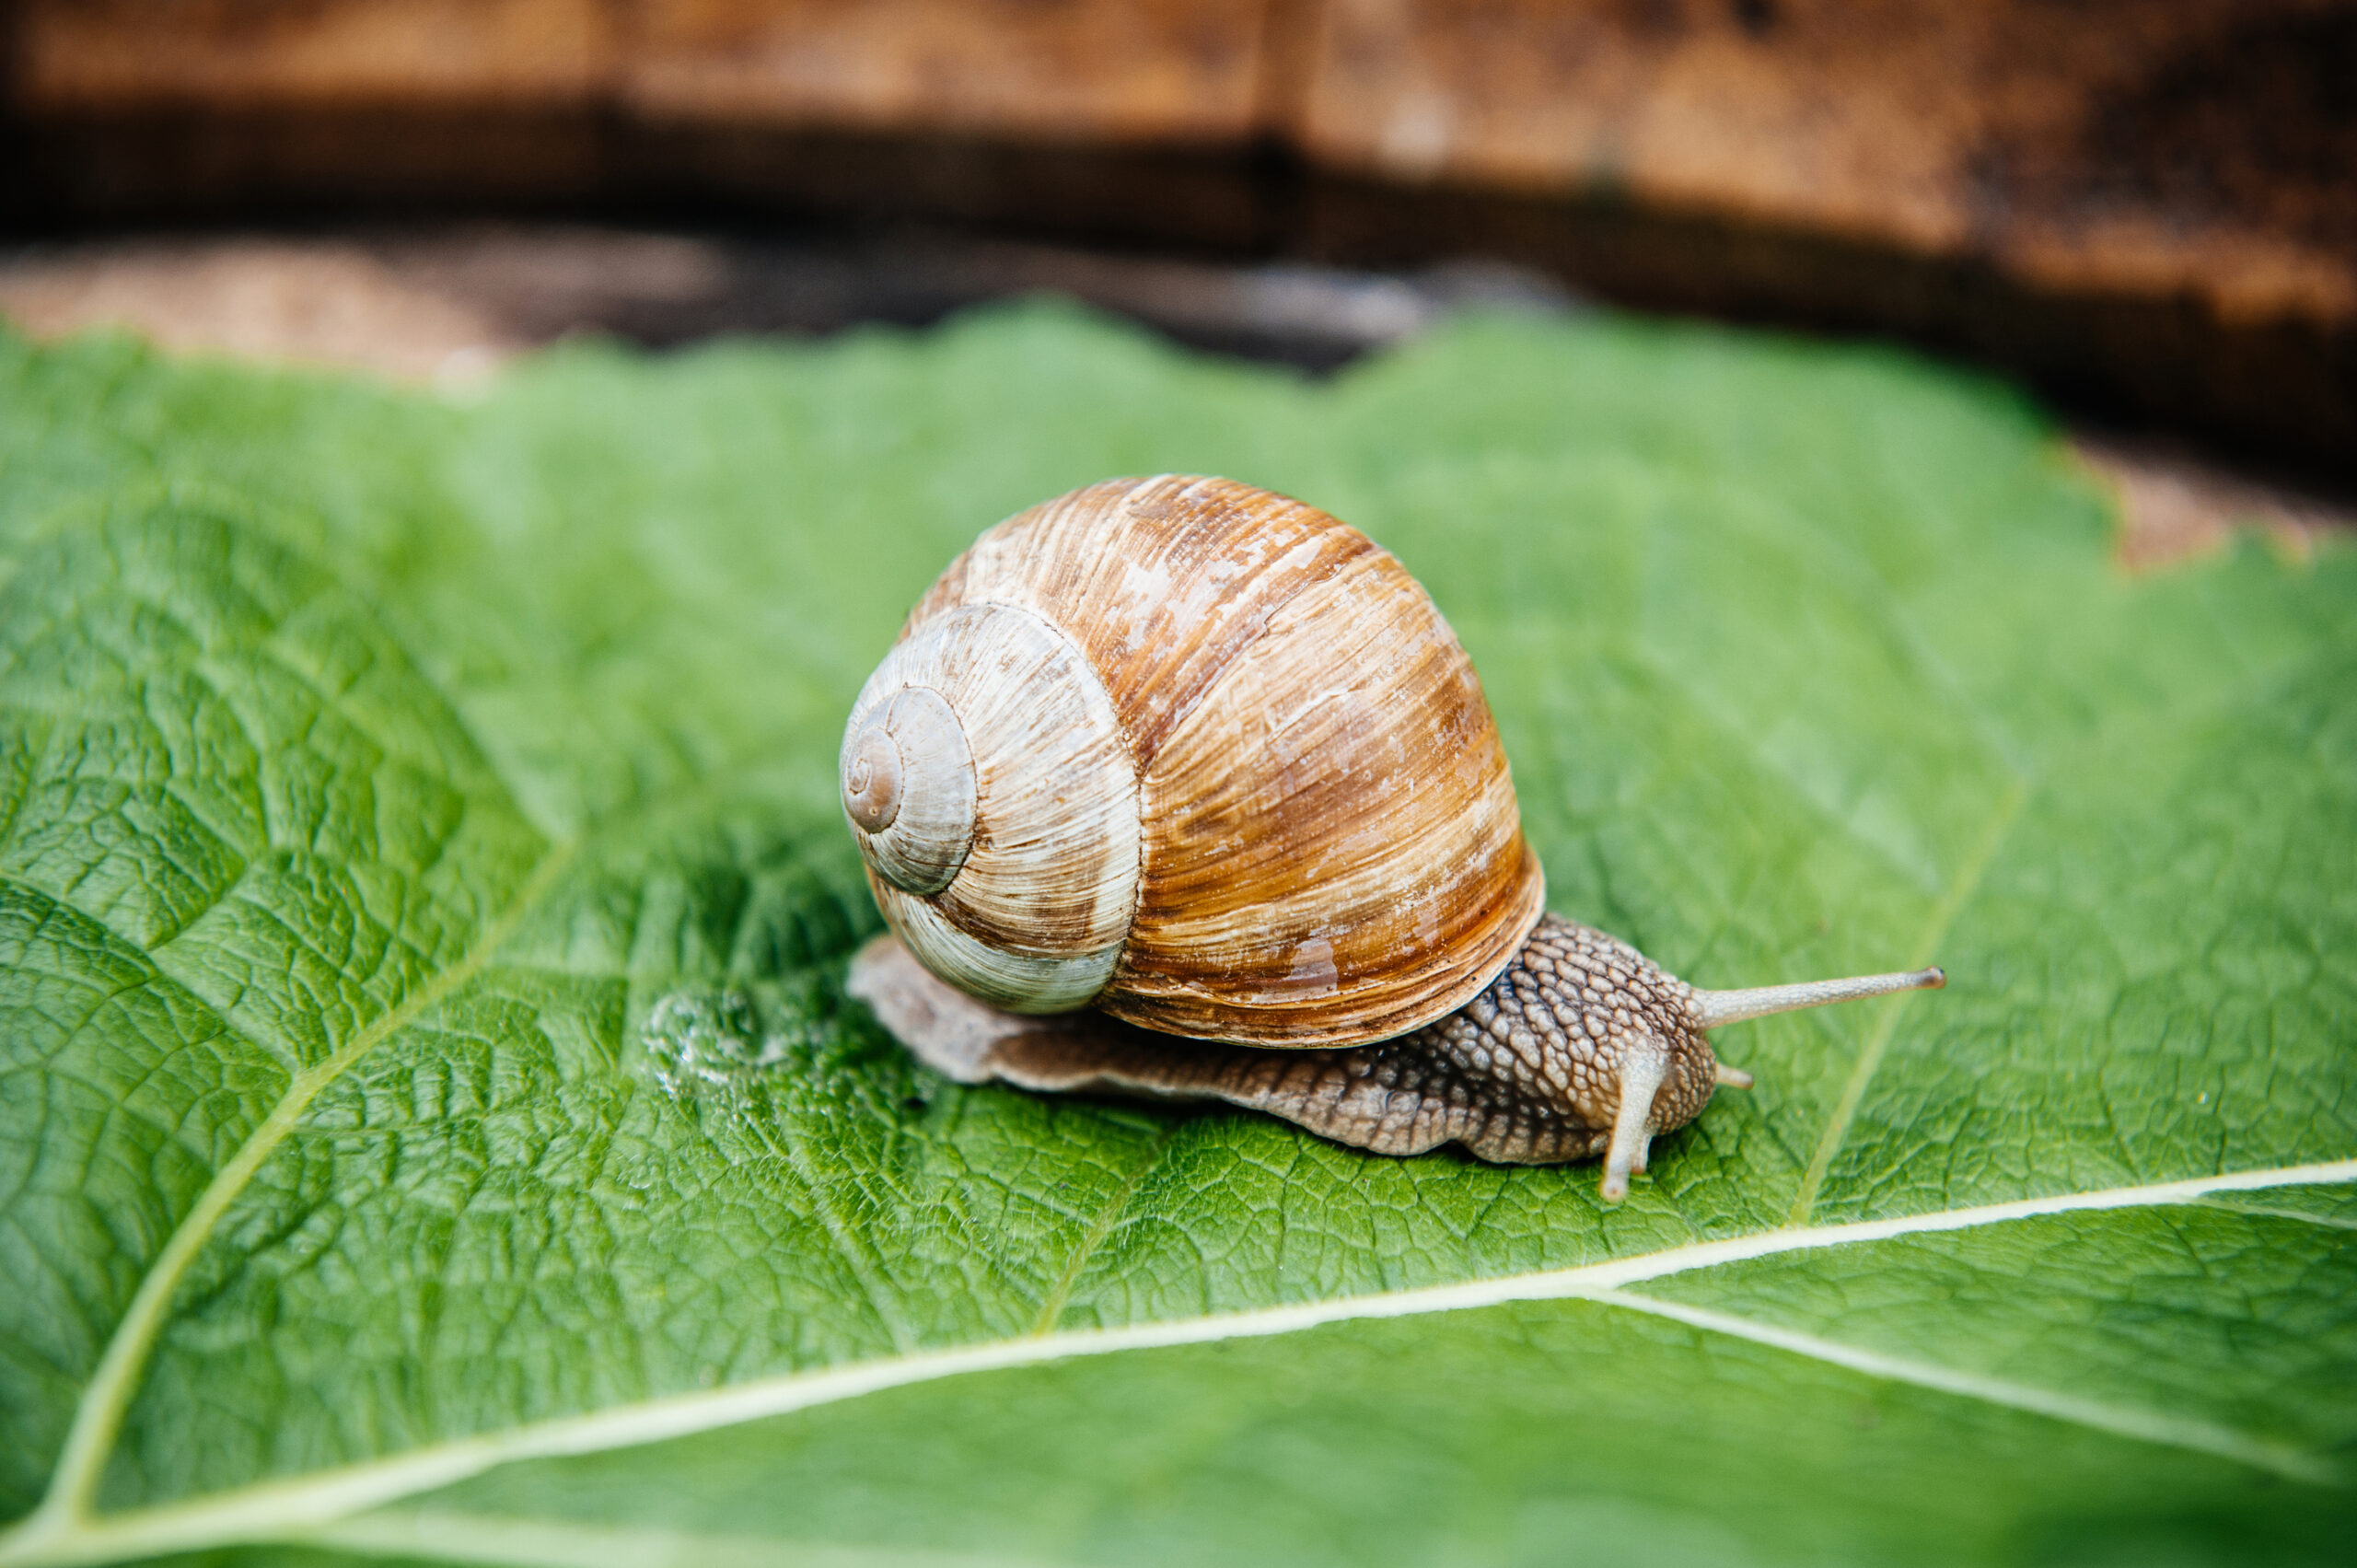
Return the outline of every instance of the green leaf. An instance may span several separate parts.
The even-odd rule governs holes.
[[[2108,512],[2014,395],[1896,354],[1614,319],[1475,319],[1326,383],[1202,361],[1056,307],[808,347],[721,346],[661,360],[577,345],[519,366],[473,401],[157,357],[119,339],[0,348],[0,1565],[191,1556],[213,1563],[1241,1562],[2142,1563],[2335,1561],[2357,1518],[2357,551],[2287,563],[2254,548],[2142,576],[2111,561]],[[847,953],[877,925],[831,797],[840,717],[913,598],[976,530],[1037,499],[1110,473],[1216,471],[1299,494],[1364,526],[1424,578],[1483,671],[1556,908],[1609,928],[1698,984],[1732,985],[1945,962],[1949,991],[1730,1028],[1721,1049],[1759,1080],[1665,1143],[1625,1206],[1601,1207],[1594,1172],[1367,1157],[1259,1118],[1050,1101],[927,1074],[841,992]]]

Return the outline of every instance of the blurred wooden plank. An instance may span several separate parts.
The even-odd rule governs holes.
[[[2357,472],[2357,0],[0,0],[9,77],[0,157],[0,222],[374,215],[404,207],[946,219],[1073,238],[1405,266],[1476,252],[1527,261],[1628,304],[1907,336],[2032,375],[2052,390]]]
[[[17,22],[17,100],[36,113],[192,106],[229,111],[324,105],[496,103],[511,108],[606,99],[654,118],[911,134],[948,131],[1093,142],[1242,143],[1255,130],[1269,0],[23,0]]]
[[[36,113],[81,113],[184,107],[232,111],[301,107],[493,105],[507,109],[588,103],[604,90],[610,21],[606,0],[18,0],[15,95],[19,107]]]
[[[650,118],[874,130],[900,134],[946,131],[1024,138],[1133,143],[1240,143],[1254,131],[1265,0],[635,0],[626,6],[628,38],[620,70],[620,99],[633,111]]]
[[[1609,203],[1818,236],[1929,258],[1984,258],[2033,287],[2149,298],[2188,296],[2232,323],[2357,321],[2357,132],[2347,97],[2357,74],[2357,13],[2343,0],[2151,0],[2064,6],[2036,0],[1736,0],[1731,4],[1585,0],[1328,0],[1295,135],[1312,165],[1391,181]]]
[[[1082,142],[947,132],[908,135],[684,118],[634,120],[621,139],[628,187],[698,211],[774,213],[858,222],[945,221],[1071,239],[1153,245],[1211,252],[1262,250],[1271,240],[1273,212],[1240,147]]]

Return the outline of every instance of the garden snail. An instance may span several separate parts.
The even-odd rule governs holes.
[[[1748,1076],[1718,1065],[1705,1030],[1743,1018],[1945,982],[1937,970],[1743,991],[1697,991],[1613,938],[1544,912],[1544,874],[1523,839],[1503,745],[1469,659],[1421,586],[1365,536],[1308,505],[1227,480],[1166,476],[1106,482],[1037,505],[984,533],[925,594],[853,705],[840,757],[843,808],[893,936],[877,937],[855,959],[849,989],[924,1061],[958,1081],[1231,1102],[1271,1112],[1339,1142],[1402,1156],[1457,1142],[1483,1160],[1538,1164],[1606,1156],[1602,1196],[1618,1202],[1655,1136],[1690,1122],[1720,1083],[1748,1087]]]

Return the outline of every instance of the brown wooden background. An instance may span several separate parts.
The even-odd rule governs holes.
[[[2344,475],[2357,470],[2357,6],[2340,0],[22,0],[6,12],[7,220],[24,234],[83,231],[95,224],[490,209],[687,219],[911,217],[1208,255],[1294,256],[1389,266],[1479,252],[1534,262],[1604,296],[1647,306],[1901,334],[2024,370],[2069,396]]]

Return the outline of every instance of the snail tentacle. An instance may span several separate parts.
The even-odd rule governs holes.
[[[1704,1028],[1847,1001],[1915,990],[1945,988],[1945,972],[1937,967],[1923,970],[1728,991],[1692,990],[1689,1005],[1697,1028]]]
[[[1620,1057],[1619,1081],[1619,1103],[1607,1150],[1600,1195],[1606,1202],[1618,1202],[1626,1197],[1630,1174],[1644,1171],[1653,1131],[1654,1102],[1667,1073],[1670,1052],[1650,1035],[1642,1037]]]

